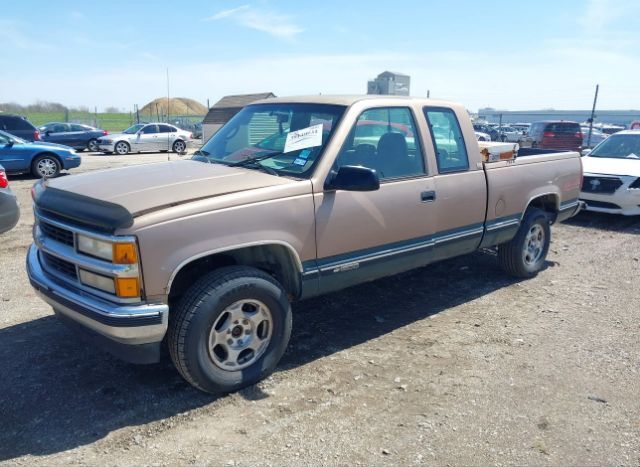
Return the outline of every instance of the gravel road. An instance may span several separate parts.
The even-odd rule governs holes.
[[[227,397],[213,398],[191,388],[168,363],[134,367],[82,343],[56,319],[27,283],[24,260],[33,221],[28,190],[35,180],[16,176],[11,182],[21,201],[22,217],[18,226],[0,239],[0,464],[217,465],[381,464],[474,465],[640,465],[640,219],[584,213],[554,228],[547,269],[531,280],[517,281],[502,273],[490,252],[478,253],[294,305],[294,330],[289,348],[275,375],[258,385]],[[166,160],[167,154],[104,156],[85,154],[79,171]]]

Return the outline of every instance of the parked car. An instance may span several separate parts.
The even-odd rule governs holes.
[[[3,131],[0,131],[0,162],[8,173],[30,173],[36,177],[52,178],[58,176],[61,170],[67,170],[80,166],[81,158],[72,148],[54,143],[38,142],[29,142]]]
[[[498,141],[507,142],[520,142],[523,136],[523,132],[512,127],[503,125],[503,126],[497,128],[498,134],[499,132],[499,137]]]
[[[480,132],[485,133],[489,135],[491,139],[491,141],[498,141],[499,139],[499,133],[495,128],[490,125],[486,124],[474,123],[473,126],[474,130]]]
[[[39,128],[42,140],[53,143],[69,146],[81,151],[85,149],[95,152],[99,150],[97,143],[98,139],[109,134],[107,131],[82,124],[53,122],[45,124]]]
[[[584,176],[580,199],[586,202],[586,210],[625,215],[640,215],[640,130],[626,130],[613,134],[607,138],[582,158],[583,164]]]
[[[532,140],[532,148],[580,151],[582,147],[583,137],[582,131],[579,123],[570,121],[539,121],[531,124],[530,130],[528,135]]]
[[[582,148],[593,148],[599,144],[606,139],[609,135],[602,132],[596,128],[592,128],[592,132],[591,137],[589,142],[589,127],[584,127],[584,125],[581,129],[583,136],[583,141]]]
[[[192,138],[192,133],[180,129],[176,126],[164,123],[149,123],[147,124],[136,124],[125,130],[121,133],[113,134],[99,138],[98,143],[99,152],[108,153],[115,153],[119,155],[124,155],[130,152],[140,152],[144,151],[159,152],[165,152],[171,150],[177,153],[185,153]]]
[[[487,142],[488,141],[492,141],[491,138],[491,136],[489,134],[477,131],[475,131],[476,139],[479,141],[483,141]]]
[[[26,141],[39,141],[41,137],[39,130],[24,117],[17,115],[0,113],[0,129]]]
[[[12,229],[18,222],[20,215],[19,205],[18,205],[16,196],[12,193],[4,167],[0,164],[0,234]]]
[[[35,240],[27,255],[27,271],[32,285],[62,320],[122,358],[139,363],[158,361],[163,341],[180,375],[200,390],[222,394],[256,383],[272,372],[287,348],[292,325],[291,303],[485,248],[497,247],[497,260],[507,273],[520,278],[531,278],[544,269],[551,238],[551,224],[571,217],[580,210],[579,193],[582,174],[579,153],[530,150],[508,162],[484,162],[465,106],[417,98],[310,96],[266,99],[245,107],[210,138],[193,159],[126,167],[38,183],[34,186]],[[267,135],[285,135],[284,141],[273,138],[269,149],[255,147]],[[366,130],[367,144],[358,138],[358,130]],[[82,211],[72,201],[82,199]]]

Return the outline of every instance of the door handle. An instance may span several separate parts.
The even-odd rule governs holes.
[[[421,202],[434,202],[436,199],[436,192],[434,191],[424,191],[422,192],[421,193]]]

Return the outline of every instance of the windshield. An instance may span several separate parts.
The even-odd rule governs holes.
[[[613,135],[609,137],[597,146],[589,155],[591,157],[614,158],[618,158],[622,159],[626,158],[633,159],[640,159],[640,132],[639,134]]]
[[[228,165],[254,166],[271,170],[279,174],[307,178],[311,175],[312,170],[344,111],[346,107],[333,105],[281,103],[283,104],[258,104],[245,107],[218,131],[194,156],[194,160],[222,163]]]
[[[128,134],[134,134],[138,132],[144,125],[145,124],[136,124],[123,131],[123,133]]]

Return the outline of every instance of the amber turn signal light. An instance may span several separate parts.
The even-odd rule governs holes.
[[[137,278],[116,278],[115,280],[116,292],[117,296],[123,298],[131,298],[138,297],[140,294],[139,282]]]
[[[137,255],[135,245],[132,243],[114,243],[113,246],[113,263],[118,264],[135,264],[137,261]]]

